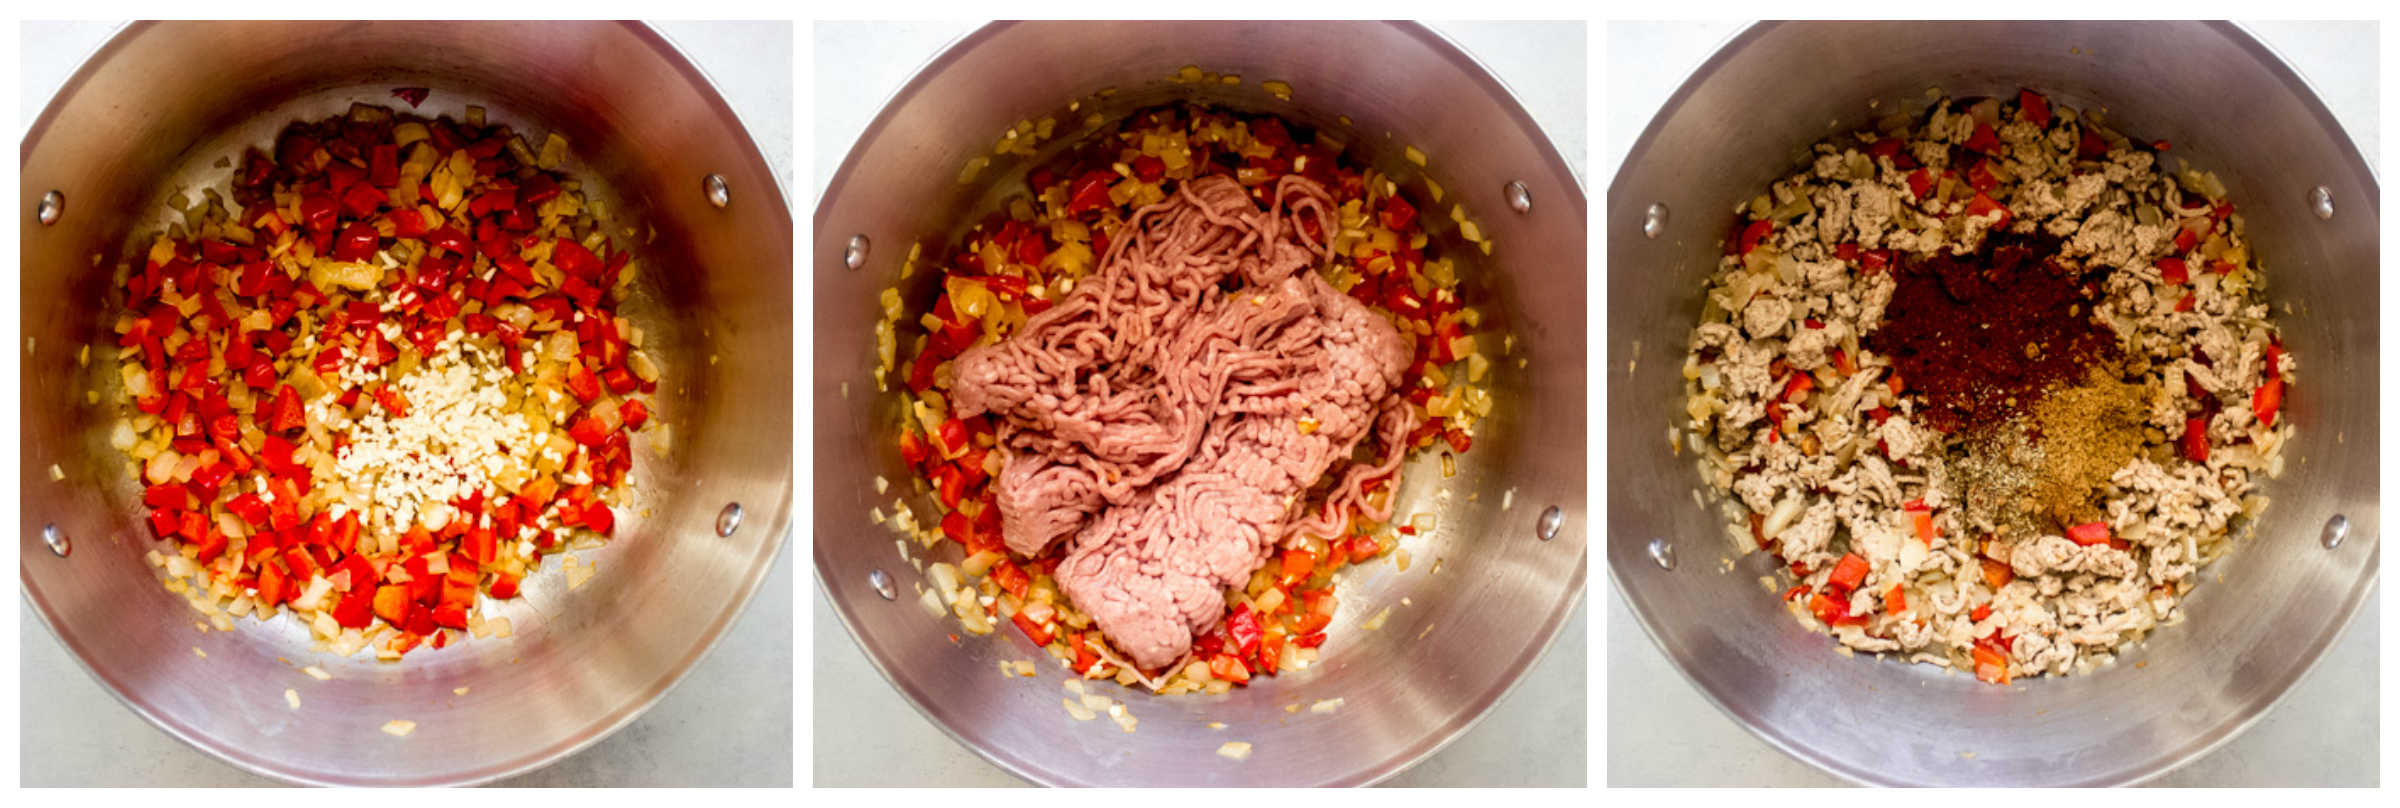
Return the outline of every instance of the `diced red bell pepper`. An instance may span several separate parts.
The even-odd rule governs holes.
[[[601,264],[597,256],[579,243],[571,240],[560,239],[555,242],[552,257],[552,263],[568,275],[589,280],[597,278]]]
[[[1247,683],[1251,677],[1249,671],[1239,659],[1230,654],[1221,653],[1209,659],[1209,668],[1213,677],[1236,683]]]
[[[166,483],[148,486],[143,497],[144,504],[153,508],[177,510],[189,507],[190,490],[181,484]]]
[[[372,225],[361,222],[352,224],[343,229],[335,241],[330,255],[334,260],[355,262],[368,260],[373,257],[378,247],[379,237],[375,229]]]
[[[1303,608],[1299,613],[1299,620],[1295,627],[1297,633],[1305,635],[1318,632],[1329,625],[1338,606],[1338,599],[1332,592],[1324,590],[1305,590],[1300,594]]]
[[[2011,682],[2008,659],[1999,652],[1979,646],[1973,649],[1972,654],[1977,678],[1987,683],[2006,685]]]
[[[2179,258],[2162,258],[2157,261],[2156,265],[2160,271],[2162,278],[2166,283],[2176,285],[2183,285],[2189,282],[2189,274],[2188,267],[2185,261]]]
[[[1740,236],[1738,255],[1746,255],[1766,240],[1772,234],[1773,220],[1763,219],[1751,223],[1745,227]]]
[[[2181,444],[2184,456],[2194,463],[2206,463],[2209,456],[2209,443],[2207,438],[2208,418],[2195,416],[2186,418],[2186,427],[2181,438]]]
[[[1887,268],[1890,264],[1891,251],[1883,249],[1867,250],[1862,254],[1861,263],[1862,272],[1871,276]]]
[[[340,596],[332,611],[331,615],[337,624],[344,628],[363,629],[371,625],[374,616],[373,608],[374,590],[362,588]]]
[[[2110,539],[2108,525],[2104,522],[2090,522],[2070,527],[2067,532],[2067,537],[2079,545],[2087,546],[2108,544]]]
[[[1037,646],[1049,646],[1055,639],[1053,627],[1032,620],[1021,610],[1012,615],[1012,622]]]
[[[1903,139],[1886,137],[1870,145],[1864,150],[1869,157],[1897,157],[1905,145]]]
[[[1931,541],[1937,534],[1932,515],[1929,511],[1917,511],[1912,513],[1912,519],[1918,537],[1929,545]]]
[[[1977,122],[1971,136],[1961,145],[1968,150],[1989,154],[1999,150],[2001,143],[1991,125]]]
[[[294,387],[285,385],[278,390],[272,402],[272,417],[270,421],[270,430],[277,432],[284,432],[305,426],[305,414],[303,405]]]
[[[401,626],[406,622],[409,607],[412,605],[407,586],[382,586],[374,589],[372,607],[374,614],[395,626]]]
[[[964,499],[966,486],[964,474],[953,465],[944,464],[935,472],[937,492],[940,500],[945,507],[955,510],[960,502]]]
[[[1313,552],[1303,549],[1293,549],[1283,552],[1282,582],[1288,585],[1306,581],[1313,573],[1318,556]]]
[[[1972,611],[1971,616],[1972,620],[1978,622],[1988,619],[1992,612],[1991,605],[1987,603],[1976,606]]]
[[[2007,227],[2012,217],[2011,212],[2005,207],[1991,199],[1981,191],[1967,204],[1966,215],[1973,217],[1979,217],[1997,213],[1999,217],[1989,226],[1995,230]]]
[[[1887,591],[1884,599],[1886,611],[1895,614],[1907,611],[1907,603],[1902,584],[1894,583]]]
[[[1845,595],[1856,588],[1862,581],[1871,568],[1867,561],[1854,553],[1846,553],[1837,562],[1828,580],[1828,586]]]
[[[1117,176],[1108,171],[1094,170],[1079,177],[1072,184],[1068,209],[1069,215],[1078,215],[1113,205],[1107,191]]]
[[[2020,89],[2020,108],[2026,120],[2039,127],[2046,129],[2049,125],[2052,118],[2046,97],[2028,89]]]
[[[232,511],[252,527],[266,527],[271,517],[266,511],[266,501],[259,499],[259,494],[244,493],[226,502],[226,511]]]
[[[990,569],[990,577],[1006,591],[1020,598],[1026,597],[1031,585],[1031,579],[1024,571],[1010,560],[1003,559]]]
[[[1254,611],[1245,604],[1236,606],[1226,619],[1226,630],[1228,638],[1232,641],[1240,654],[1247,655],[1257,648],[1263,636],[1263,630]]]
[[[1144,155],[1135,159],[1131,165],[1136,177],[1143,183],[1157,183],[1163,180],[1167,167],[1163,160],[1154,156]]]
[[[1814,593],[1810,595],[1808,604],[1813,614],[1822,622],[1830,626],[1859,624],[1865,622],[1865,618],[1851,615],[1846,600],[1828,596],[1822,593]]]
[[[581,401],[588,402],[601,396],[601,382],[580,360],[568,362],[566,381],[569,391]]]
[[[254,600],[260,607],[271,607],[277,605],[291,596],[288,577],[281,568],[270,560],[262,559],[258,564],[259,569],[257,577],[257,594]]]
[[[2273,427],[2283,399],[2284,381],[2277,375],[2271,375],[2267,381],[2255,390],[2253,397],[2253,411],[2263,425]]]
[[[1987,584],[1996,591],[2004,587],[2014,579],[2013,569],[2008,565],[1989,558],[1979,558]]]
[[[520,578],[503,574],[496,574],[490,586],[490,593],[493,598],[503,600],[515,598],[520,592]]]
[[[594,501],[584,511],[583,520],[587,528],[603,536],[613,536],[614,513],[605,503]]]
[[[1908,176],[1907,183],[1915,199],[1925,200],[1935,186],[1936,178],[1930,168],[1920,168]]]
[[[2078,146],[2078,157],[2088,160],[2103,157],[2107,154],[2109,147],[2106,141],[2100,137],[2094,129],[2088,125],[2083,128]]]
[[[1405,232],[1415,220],[1419,211],[1403,197],[1394,194],[1387,202],[1384,209],[1380,215],[1380,219],[1386,228],[1398,232]]]

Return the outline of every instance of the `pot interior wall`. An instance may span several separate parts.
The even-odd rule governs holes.
[[[129,705],[172,734],[246,769],[301,782],[429,784],[487,780],[532,767],[591,743],[635,717],[696,662],[748,600],[783,540],[789,507],[789,275],[790,215],[763,160],[706,81],[647,28],[613,24],[210,23],[131,26],[74,77],[25,141],[22,192],[26,336],[23,555],[27,592],[65,644]],[[248,145],[269,149],[285,124],[340,114],[354,101],[409,111],[392,87],[429,86],[432,95],[415,114],[458,118],[472,103],[536,143],[549,131],[566,135],[574,149],[567,170],[610,207],[614,240],[635,243],[640,281],[620,311],[638,322],[664,378],[651,404],[657,426],[636,437],[635,494],[609,547],[575,554],[598,565],[599,574],[571,593],[555,569],[527,579],[524,599],[486,606],[486,614],[511,617],[516,636],[418,652],[398,664],[309,653],[306,629],[291,618],[236,621],[234,632],[194,632],[195,613],[141,561],[157,544],[138,521],[140,490],[108,438],[120,392],[111,323],[124,299],[112,268],[141,257],[169,202],[224,183]],[[66,215],[53,227],[33,222],[34,201],[53,188],[67,196]],[[746,527],[728,539],[716,536],[718,511],[733,501],[747,508]],[[723,174],[735,194],[724,210],[703,199],[701,177]],[[72,537],[74,553],[60,559],[44,546],[46,528]],[[420,725],[404,740],[376,731],[396,717]],[[310,664],[334,675],[321,683],[298,670]],[[286,710],[283,689],[297,689],[303,708]]]
[[[2131,782],[2154,776],[2223,742],[2255,720],[2335,639],[2375,580],[2377,565],[2377,182],[2332,117],[2274,55],[2232,25],[2076,23],[1849,23],[1761,25],[1737,37],[1687,81],[1637,143],[1610,190],[1609,368],[1635,366],[1610,393],[1610,560],[1616,581],[1652,636],[1692,681],[1731,715],[1783,750],[1853,781],[1902,784],[2074,784]],[[1863,127],[1907,103],[1924,110],[1929,86],[1950,97],[2011,96],[2022,86],[2046,93],[2054,105],[2105,110],[2108,124],[2137,140],[2170,140],[2170,154],[2224,179],[2269,277],[2267,296],[2300,369],[2286,411],[2299,426],[2284,475],[2261,489],[2274,500],[2252,537],[2211,568],[2187,602],[2188,622],[2157,631],[2101,674],[1990,687],[1934,667],[1835,655],[1831,641],[1802,630],[1758,579],[1772,573],[1772,559],[1759,553],[1718,566],[1735,552],[1715,512],[1693,503],[1703,486],[1691,459],[1669,454],[1661,434],[1685,423],[1680,364],[1737,203],[1800,167],[1814,141]],[[1685,564],[1662,571],[1645,550],[1654,537],[1674,543]],[[1645,238],[1641,217],[1653,203],[1671,211],[1665,232]],[[2320,546],[2320,533],[2337,515],[2348,523],[2347,541],[2332,551]],[[2319,219],[2308,202],[2313,187],[2327,188],[2337,215]]]
[[[816,354],[818,575],[877,667],[945,730],[1004,768],[1039,782],[1069,784],[1303,784],[1372,782],[1433,751],[1478,717],[1546,647],[1582,588],[1583,198],[1572,175],[1507,93],[1463,56],[1414,25],[1361,25],[1084,23],[992,26],[962,41],[918,76],[869,128],[828,190],[817,220]],[[1047,658],[1019,635],[948,642],[957,622],[932,620],[917,607],[916,565],[895,563],[892,533],[867,518],[899,496],[921,515],[937,513],[893,450],[899,399],[874,392],[872,330],[881,289],[899,283],[918,313],[931,302],[933,256],[1025,188],[1025,172],[1078,141],[1082,117],[1095,111],[1112,121],[1136,109],[1178,99],[1204,99],[1235,110],[1274,113],[1349,141],[1349,152],[1390,173],[1420,201],[1428,174],[1445,188],[1444,203],[1425,209],[1435,255],[1456,258],[1470,302],[1486,311],[1496,408],[1448,481],[1430,454],[1407,467],[1396,513],[1438,513],[1432,535],[1406,541],[1414,562],[1404,574],[1387,561],[1350,571],[1322,665],[1226,695],[1159,698],[1102,684],[1142,721],[1137,733],[1063,719],[1058,683],[1065,671],[1044,663],[1039,679],[1006,680],[991,674],[1000,661]],[[1056,116],[1060,134],[1034,159],[1002,157],[962,186],[959,171],[1017,121]],[[1459,238],[1448,211],[1459,204],[1497,244],[1490,258]],[[1241,77],[1236,85],[1167,82],[1185,64]],[[1281,750],[1238,763],[1208,754],[1229,739]],[[855,233],[874,244],[864,269],[843,269],[843,249]],[[1530,213],[1511,213],[1501,191],[1513,179],[1534,190]],[[1284,706],[1345,697],[1337,715],[1290,715]],[[917,276],[902,282],[897,271],[914,240],[927,241]],[[1550,542],[1534,539],[1536,523],[1554,505],[1564,526]],[[894,576],[898,599],[878,597],[869,578],[875,572]],[[1292,100],[1271,98],[1260,86],[1270,79],[1292,84]],[[1380,633],[1357,627],[1387,605],[1392,613]],[[1404,160],[1406,145],[1432,156],[1423,170]],[[919,561],[958,560],[947,543]],[[1498,358],[1499,333],[1514,335],[1514,353]],[[870,482],[878,474],[896,483],[880,497]]]

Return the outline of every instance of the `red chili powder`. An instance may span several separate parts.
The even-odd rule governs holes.
[[[2038,232],[2030,236],[1994,235],[1975,253],[1962,256],[1943,253],[1926,258],[1906,256],[1895,265],[1897,287],[1882,326],[1865,342],[1869,349],[1889,357],[1904,387],[1917,392],[1926,405],[1923,424],[1947,433],[2004,421],[2030,410],[2042,394],[2054,386],[2080,383],[2092,362],[2118,358],[2121,351],[2115,333],[2092,317],[2092,303],[2098,297],[2097,276],[2088,278],[2052,260],[2061,242]]]

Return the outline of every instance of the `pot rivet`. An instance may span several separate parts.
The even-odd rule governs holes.
[[[1676,558],[1672,546],[1663,539],[1654,537],[1648,544],[1648,552],[1655,562],[1663,569],[1671,571],[1676,567]]]
[[[1529,212],[1530,206],[1530,195],[1528,189],[1519,181],[1510,181],[1504,187],[1504,196],[1509,206],[1516,212],[1521,214]]]
[[[2317,217],[2321,219],[2330,220],[2334,214],[2334,208],[2329,189],[2323,186],[2317,186],[2311,190],[2309,195],[2311,208]]]
[[[59,220],[63,213],[64,199],[62,192],[51,190],[44,195],[37,209],[37,216],[40,223],[44,225],[53,225]]]
[[[44,526],[43,535],[45,542],[55,555],[62,558],[67,557],[72,551],[70,538],[54,524]]]
[[[742,506],[738,503],[729,503],[720,513],[716,522],[716,529],[720,537],[730,537],[740,526],[743,516]]]
[[[896,588],[890,576],[880,568],[871,572],[869,576],[869,582],[876,592],[885,600],[892,601],[896,599]]]
[[[711,204],[720,209],[726,207],[730,200],[729,188],[726,182],[719,174],[708,174],[704,180],[704,190],[706,197]]]
[[[845,252],[845,265],[853,271],[862,268],[867,258],[871,248],[871,242],[869,238],[861,233],[853,236],[848,242]]]
[[[1563,523],[1563,513],[1557,506],[1551,506],[1542,513],[1537,523],[1537,537],[1543,541],[1551,541],[1559,531]]]
[[[1656,238],[1663,232],[1669,217],[1669,209],[1662,203],[1654,203],[1647,208],[1643,221],[1642,231],[1647,238]]]
[[[2328,550],[2337,548],[2346,537],[2349,527],[2346,515],[2336,514],[2324,525],[2320,539],[2323,546]]]

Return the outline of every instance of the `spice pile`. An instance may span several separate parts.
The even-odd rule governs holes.
[[[1864,131],[1816,145],[1813,165],[1736,209],[1742,218],[1708,294],[1686,363],[1688,430],[1675,447],[1695,452],[1742,552],[1769,551],[1789,570],[1791,586],[1767,579],[1804,623],[1834,635],[1845,647],[1974,671],[1984,681],[2089,671],[2156,626],[2176,621],[2197,567],[2225,553],[2236,519],[2254,519],[2268,501],[2253,491],[2258,476],[2277,477],[2292,426],[2278,419],[2294,367],[2258,294],[2265,281],[2219,180],[2189,167],[2163,168],[2168,143],[2136,144],[2085,114],[2026,90],[2011,104],[2000,99],[1938,100],[1925,112],[1903,109]]]
[[[230,204],[213,188],[179,209],[184,220],[156,237],[138,266],[119,267],[128,305],[114,325],[125,412],[111,443],[130,456],[156,538],[174,543],[149,559],[220,631],[244,615],[268,620],[287,606],[306,624],[318,650],[396,658],[415,648],[513,631],[505,617],[484,618],[479,598],[510,599],[550,554],[597,546],[613,533],[633,465],[632,435],[646,426],[659,371],[642,350],[643,332],[615,310],[637,270],[631,254],[605,233],[606,211],[556,168],[566,159],[566,140],[552,133],[538,154],[518,135],[469,106],[465,120],[427,119],[357,104],[345,116],[286,128],[270,155],[254,150],[234,164]],[[563,562],[572,588],[593,572],[569,554]]]

